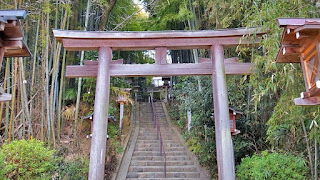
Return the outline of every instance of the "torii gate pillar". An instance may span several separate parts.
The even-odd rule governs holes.
[[[234,157],[230,128],[228,100],[226,81],[225,69],[224,62],[224,50],[222,45],[212,45],[210,51],[211,49],[211,57],[213,69],[212,80],[213,91],[214,111],[215,125],[216,145],[219,180],[235,180]]]
[[[110,65],[112,58],[112,51],[110,47],[100,47],[99,50],[98,71],[97,78],[95,99],[94,108],[95,116],[94,114],[93,127],[91,146],[90,161],[89,169],[90,167],[89,176],[89,180],[100,180],[104,179],[105,156],[106,152],[107,129],[108,123],[108,107],[109,103],[110,81]]]

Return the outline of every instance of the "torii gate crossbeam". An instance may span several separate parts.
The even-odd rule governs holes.
[[[235,46],[242,44],[250,45],[259,43],[262,33],[259,29],[254,28],[244,29],[215,30],[205,31],[174,31],[152,32],[101,32],[53,30],[54,35],[60,43],[63,43],[65,49],[70,51],[93,50],[99,50],[98,62],[90,61],[86,61],[84,66],[68,66],[66,71],[67,77],[97,77],[96,94],[94,108],[95,114],[93,122],[94,126],[91,146],[89,180],[102,180],[104,177],[104,172],[106,141],[106,135],[108,111],[110,80],[110,76],[166,76],[171,75],[175,76],[182,75],[212,75],[213,94],[215,117],[215,126],[219,180],[235,180],[234,158],[230,128],[228,108],[228,100],[225,74],[250,74],[253,65],[249,63],[238,63],[236,58],[224,59],[224,48]],[[199,64],[167,64],[166,59],[166,53],[168,49],[204,49],[210,49],[210,59],[199,59]],[[121,64],[123,60],[112,61],[112,50],[156,50],[155,64]],[[250,35],[255,32],[257,38],[253,42],[242,37]]]

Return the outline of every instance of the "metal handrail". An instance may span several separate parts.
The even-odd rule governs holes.
[[[151,102],[153,117],[154,124],[154,128],[158,129],[157,130],[157,139],[160,140],[160,156],[163,156],[164,160],[164,176],[166,179],[166,155],[163,143],[162,134],[161,135],[159,120],[158,120],[156,111],[154,105],[153,100],[151,97]]]

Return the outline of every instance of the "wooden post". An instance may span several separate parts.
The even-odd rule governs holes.
[[[104,178],[105,159],[106,151],[107,130],[108,120],[108,107],[109,103],[110,81],[110,74],[109,69],[112,58],[112,51],[110,47],[101,47],[99,50],[99,58],[98,73],[97,78],[95,99],[94,110],[95,114],[94,115],[93,128],[92,137],[90,158],[89,175],[89,180],[103,180]]]
[[[226,83],[226,79],[224,63],[224,50],[222,45],[212,45],[211,48],[211,57],[213,69],[212,79],[213,91],[214,108],[215,126],[216,142],[218,170],[219,180],[235,180],[234,158],[230,128],[229,115],[228,100]]]

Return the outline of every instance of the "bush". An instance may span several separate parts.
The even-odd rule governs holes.
[[[302,180],[307,179],[306,175],[308,170],[306,163],[304,159],[300,157],[296,157],[292,155],[283,154],[279,153],[269,153],[265,151],[260,155],[253,155],[250,159],[250,157],[243,158],[241,164],[237,168],[237,174],[238,180],[285,180],[289,179],[296,180]]]
[[[4,144],[0,151],[0,175],[1,175],[0,179],[13,179],[20,180],[31,179],[35,180],[40,179],[49,179],[53,173],[53,171],[55,168],[55,162],[56,160],[54,154],[54,150],[50,150],[44,146],[44,143],[36,140],[19,140],[17,141],[13,141],[8,144]]]
[[[61,161],[59,165],[59,170],[58,177],[55,179],[68,180],[86,180],[88,176],[89,168],[89,159],[85,157],[78,157],[69,161],[65,161],[64,159],[61,159]]]

